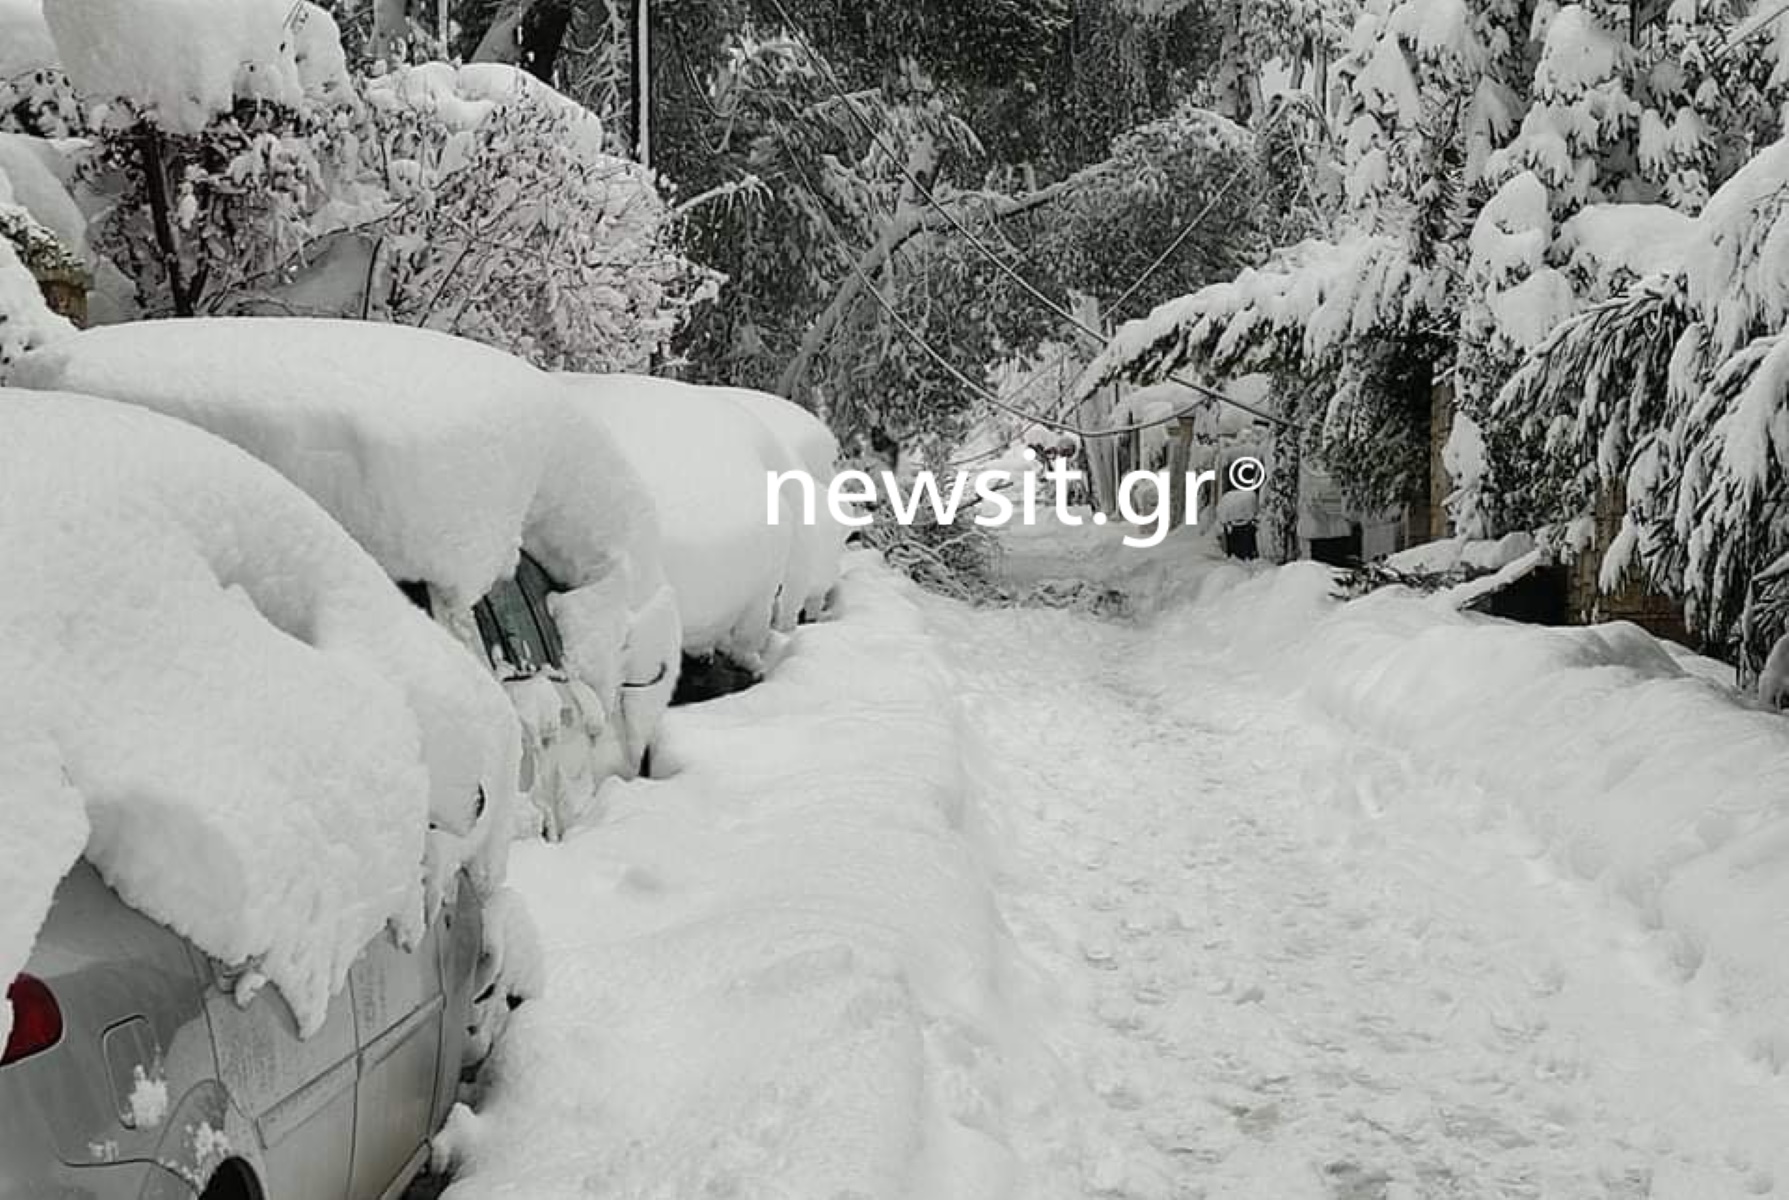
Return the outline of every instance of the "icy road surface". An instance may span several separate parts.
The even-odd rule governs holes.
[[[1601,891],[1561,873],[1495,790],[1446,782],[1445,765],[1361,737],[1264,670],[1261,647],[1218,632],[1182,578],[1145,578],[1093,545],[1015,540],[1012,573],[1033,580],[1088,571],[1130,580],[1142,611],[1124,620],[1035,608],[973,610],[919,592],[861,560],[848,575],[834,619],[799,631],[767,681],[743,694],[674,713],[662,749],[669,778],[612,785],[600,820],[557,845],[517,845],[511,879],[541,923],[547,991],[518,1010],[479,1113],[459,1113],[440,1147],[456,1169],[449,1198],[847,1200],[1597,1198],[1704,1200],[1789,1193],[1789,1091],[1671,971],[1658,937]]]

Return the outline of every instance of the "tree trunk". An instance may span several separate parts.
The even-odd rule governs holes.
[[[394,61],[409,40],[408,0],[374,0],[371,51],[373,58]]]
[[[854,270],[842,280],[827,305],[808,328],[793,359],[776,385],[779,394],[793,399],[813,359],[861,293],[864,279],[873,277],[905,243],[921,233],[950,227],[952,222],[942,209],[911,207],[893,221],[873,245],[860,257]],[[971,220],[970,203],[981,201],[987,217],[995,221],[1006,220],[1059,200],[1077,180],[1073,177],[1019,197],[995,196],[975,193],[945,201],[957,210],[950,214],[965,225]]]
[[[196,288],[191,290],[185,276],[178,235],[174,227],[172,207],[161,132],[145,121],[140,128],[144,172],[152,225],[158,252],[170,292],[175,316],[189,317],[195,314]]]

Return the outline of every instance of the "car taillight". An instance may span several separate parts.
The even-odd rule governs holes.
[[[33,976],[22,974],[15,978],[5,995],[12,1008],[12,1026],[0,1062],[3,1067],[51,1048],[60,1040],[63,1032],[62,1014],[50,989],[40,980]]]

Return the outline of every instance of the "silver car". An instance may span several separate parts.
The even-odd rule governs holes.
[[[384,934],[362,952],[318,1033],[300,1040],[293,1016],[276,989],[232,973],[122,901],[84,861],[63,880],[24,971],[6,989],[14,1020],[0,1066],[0,1200],[123,1200],[375,1200],[400,1194],[427,1160],[428,1144],[455,1100],[480,988],[481,908],[464,877],[418,945],[408,951]]]

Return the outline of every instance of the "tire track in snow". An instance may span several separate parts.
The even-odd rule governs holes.
[[[1059,1062],[1061,1085],[1015,1121],[1028,1196],[1233,1197],[1267,1200],[1439,1197],[1740,1197],[1789,1188],[1789,1096],[1740,1057],[1656,970],[1644,939],[1585,889],[1539,866],[1493,796],[1459,796],[1385,749],[1356,744],[1327,721],[1261,689],[1221,646],[1170,644],[1151,628],[1032,608],[976,610],[934,600],[928,618],[960,675],[964,706],[989,755],[987,806],[1012,840],[998,885],[1004,915],[1038,981],[1031,1016]]]

